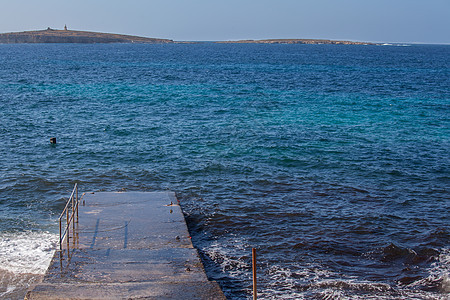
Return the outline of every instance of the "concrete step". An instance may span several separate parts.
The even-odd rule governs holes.
[[[70,261],[62,261],[62,264],[59,259],[53,259],[51,264],[44,278],[44,282],[68,282],[73,283],[78,282],[82,283],[89,282],[98,283],[129,282],[170,281],[174,282],[197,281],[208,281],[201,263],[196,248],[168,248],[155,250],[145,249],[75,249],[71,255]]]
[[[41,284],[35,287],[33,292],[29,292],[25,298],[27,300],[45,300],[68,299],[107,299],[109,300],[122,299],[210,299],[219,300],[226,299],[217,283],[213,281],[207,282],[157,282],[135,283],[124,283],[118,284],[114,283],[80,284]]]

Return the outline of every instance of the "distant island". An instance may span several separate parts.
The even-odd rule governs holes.
[[[150,38],[137,36],[117,34],[82,31],[68,30],[66,25],[63,30],[48,28],[44,30],[4,33],[0,34],[0,44],[33,43],[82,43],[86,44],[101,43],[138,43],[157,44],[180,43],[188,43],[186,42],[178,42],[168,39]],[[375,43],[332,40],[323,39],[266,39],[262,40],[248,40],[226,41],[217,41],[214,43],[233,44],[316,44],[352,45],[375,45]]]
[[[59,30],[48,28],[46,30],[30,31],[6,33],[0,34],[0,43],[4,44],[27,43],[83,43],[87,44],[98,43],[156,43],[161,44],[174,43],[174,41],[167,39],[149,38],[136,36],[94,32],[69,30],[65,26],[64,30]]]
[[[363,42],[343,41],[339,40],[317,39],[265,39],[263,40],[249,40],[227,41],[221,41],[216,43],[238,43],[261,44],[324,44],[345,45],[376,45],[375,43]]]

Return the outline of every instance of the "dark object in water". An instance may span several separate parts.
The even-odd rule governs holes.
[[[56,144],[56,137],[52,137],[51,139],[50,137],[50,143],[52,144]]]

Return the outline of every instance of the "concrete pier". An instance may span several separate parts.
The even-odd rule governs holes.
[[[75,224],[75,231],[62,251],[56,252],[42,282],[26,295],[25,299],[226,299],[217,283],[207,279],[196,249],[193,247],[182,212],[174,193],[170,192],[126,192],[120,193],[100,192],[83,195],[79,212],[79,222]]]

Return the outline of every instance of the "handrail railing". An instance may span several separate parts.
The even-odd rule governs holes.
[[[70,225],[72,225],[72,235],[75,230],[75,223],[78,223],[78,208],[79,204],[78,191],[78,186],[76,182],[64,209],[59,218],[59,231],[60,235],[59,242],[59,250],[62,251],[62,246],[65,238],[67,241],[67,246],[69,251],[70,228]],[[65,216],[65,222],[66,224],[63,231],[62,225],[63,227],[63,220]]]

